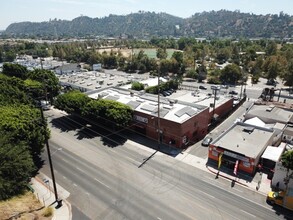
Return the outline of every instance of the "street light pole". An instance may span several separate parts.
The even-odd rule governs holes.
[[[51,156],[49,144],[48,139],[46,136],[46,138],[45,142],[46,141],[45,145],[46,143],[46,148],[47,150],[49,163],[51,174],[53,185],[54,192],[55,198],[55,202],[57,202],[57,207],[61,207],[62,205],[62,200],[59,200],[58,197],[57,189],[56,184],[54,172],[53,167]],[[42,122],[43,123],[45,123],[45,120],[43,110],[41,105],[40,107]]]

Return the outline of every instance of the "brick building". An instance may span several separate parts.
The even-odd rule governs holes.
[[[163,97],[160,97],[159,108],[158,105],[158,97],[154,95],[116,88],[110,88],[100,91],[96,91],[89,93],[89,97],[96,99],[99,98],[114,100],[129,106],[134,110],[132,129],[150,138],[177,148],[186,148],[189,143],[193,143],[198,141],[205,137],[208,131],[208,126],[210,119],[209,107],[197,104],[184,102]],[[158,119],[158,109],[160,109],[159,113],[160,117]]]

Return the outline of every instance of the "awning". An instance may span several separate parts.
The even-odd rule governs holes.
[[[270,160],[272,161],[277,162],[279,161],[282,154],[283,154],[285,147],[286,146],[281,144],[279,147],[268,146],[261,157],[261,158]]]

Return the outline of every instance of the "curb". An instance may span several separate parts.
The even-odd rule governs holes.
[[[212,170],[211,168],[210,170],[210,167],[206,165],[207,170],[211,171],[210,172],[222,177],[229,180],[234,181],[234,182],[239,184],[240,185],[247,187],[247,189],[251,190],[251,191],[256,192],[262,195],[267,196],[267,194],[261,191],[257,190],[255,191],[255,189],[246,184],[240,182],[227,176],[221,174]]]
[[[220,172],[216,172],[210,169],[210,167],[206,165],[206,168],[211,172],[226,179],[233,181],[236,183],[238,183],[240,185],[244,186],[248,188],[251,188],[249,186],[236,180],[224,175],[220,174]]]
[[[72,219],[72,212],[71,205],[66,199],[62,199],[63,205],[64,206],[65,204],[68,210],[69,215],[68,218],[70,220]],[[36,176],[36,177],[33,178],[39,183],[42,184],[42,185],[53,193],[54,193],[51,188],[52,187],[48,187],[48,185],[43,182],[40,178]],[[58,219],[58,218],[55,213],[56,213],[55,211],[53,217],[52,215],[52,220]],[[48,206],[52,206],[55,202],[56,204],[56,201],[51,204]],[[43,203],[44,207],[46,206]]]

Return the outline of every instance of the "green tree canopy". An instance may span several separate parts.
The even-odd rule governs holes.
[[[28,181],[32,174],[36,170],[32,159],[32,155],[31,155],[26,142],[16,142],[14,137],[10,138],[8,137],[7,132],[2,132],[0,129],[0,200],[7,199],[24,191],[26,188]]]
[[[189,78],[196,79],[198,78],[198,73],[195,71],[197,70],[192,69],[188,70],[186,74],[184,75]]]
[[[93,100],[89,102],[83,110],[83,116],[88,117],[99,121],[100,120],[110,123],[115,124],[115,126],[128,126],[132,120],[132,118],[133,110],[128,106],[113,100],[97,99],[99,100]]]
[[[20,105],[8,105],[0,107],[0,131],[9,133],[11,137],[14,142],[23,141],[27,144],[30,148],[31,153],[36,162],[44,146],[45,141],[49,136],[49,132],[46,127],[44,122],[43,122],[41,117],[40,110],[32,107],[28,105],[24,105],[18,104]]]
[[[168,57],[168,53],[166,52],[166,48],[162,49],[164,48],[158,48],[156,54],[157,58],[160,59],[166,59]]]
[[[76,113],[77,114],[81,114],[82,112],[83,107],[87,105],[91,100],[86,94],[84,94],[77,90],[72,90],[67,93],[59,95],[57,97],[54,103],[55,107],[61,110],[65,111],[70,114]]]
[[[289,150],[287,151],[282,155],[281,160],[282,164],[285,168],[293,170],[293,150]]]
[[[239,79],[240,80],[242,76],[241,70],[239,66],[235,64],[229,64],[231,65],[227,65],[221,72],[220,76],[220,80],[225,84],[231,84],[236,85]]]
[[[8,76],[12,76],[10,77],[14,76],[19,78],[24,79],[27,77],[26,75],[28,72],[27,68],[19,64],[5,63],[3,65],[3,74],[7,75]]]
[[[131,88],[133,90],[139,91],[144,89],[144,84],[143,84],[139,82],[133,82]]]
[[[14,77],[9,77],[2,74],[0,74],[0,106],[8,104],[12,104],[21,103],[27,104],[31,103],[26,93],[25,92],[25,87],[22,80],[19,79]]]
[[[60,88],[59,81],[55,74],[51,71],[47,70],[37,69],[28,73],[28,78],[32,80],[38,81],[38,82],[42,83],[43,87],[43,92],[44,90],[43,96],[45,97],[49,95],[49,96],[51,99],[59,94]],[[36,98],[40,98],[38,97],[33,97]]]

